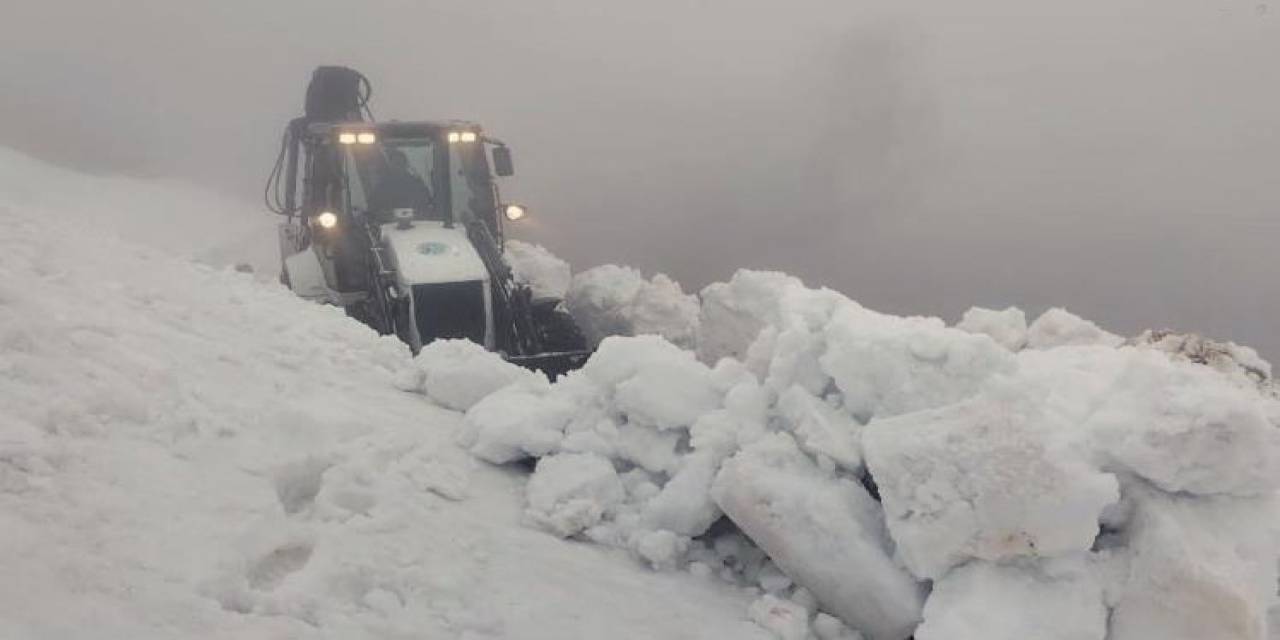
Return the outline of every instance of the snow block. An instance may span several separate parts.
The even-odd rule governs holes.
[[[1101,510],[1120,499],[1116,477],[1097,471],[1067,450],[1053,445],[1053,435],[1070,427],[1046,414],[1036,405],[1013,399],[985,396],[940,409],[871,422],[862,435],[867,465],[880,490],[888,525],[905,565],[922,578],[940,578],[948,570],[971,559],[1000,561],[1023,557],[1046,557],[1088,551],[1097,535]]]
[[[1276,496],[1255,499],[1182,497],[1165,495],[1136,485],[1130,492],[1136,510],[1128,527],[1129,551],[1127,578],[1112,614],[1110,640],[1267,640],[1267,609],[1276,605],[1277,511]]]
[[[916,631],[915,640],[1104,640],[1107,636],[1107,609],[1104,603],[1102,587],[1089,570],[1081,556],[1068,559],[1023,565],[998,565],[976,562],[958,568],[936,582],[924,610],[924,621]],[[1166,636],[1152,635],[1152,639]]]
[[[615,509],[624,497],[624,488],[612,465],[607,459],[595,454],[569,454],[553,455],[540,459],[526,488],[528,506],[526,512],[533,521],[543,528],[563,537],[569,537],[597,524],[606,513]]]
[[[789,435],[777,433],[751,445],[725,463],[714,482],[712,494],[719,506],[787,575],[813,593],[821,605],[873,640],[905,640],[921,619],[924,594],[920,585],[891,559],[892,545],[885,531],[878,505],[858,483],[822,473],[799,449]]]
[[[503,464],[527,458],[544,456],[556,450],[564,436],[564,428],[578,409],[570,402],[542,391],[510,386],[490,395],[474,405],[465,415],[464,424],[458,435],[458,443],[480,459],[496,464]]]
[[[1267,418],[1267,402],[1251,387],[1243,387],[1208,366],[1172,361],[1161,352],[1132,349],[1124,368],[1114,379],[1111,392],[1097,407],[1085,426],[1095,440],[1093,447],[1110,465],[1142,477],[1168,492],[1185,492],[1203,495],[1226,494],[1243,496],[1268,494],[1280,489],[1280,430]]]
[[[423,373],[421,391],[442,407],[465,412],[482,399],[501,388],[517,382],[546,383],[545,376],[504,361],[500,356],[469,340],[438,340],[425,345],[414,360]]]
[[[701,303],[697,344],[699,358],[705,363],[713,364],[726,357],[744,361],[749,346],[756,340],[761,330],[767,326],[780,324],[780,304],[786,291],[796,289],[804,289],[800,279],[778,272],[738,270],[728,282],[712,283],[700,292]]]

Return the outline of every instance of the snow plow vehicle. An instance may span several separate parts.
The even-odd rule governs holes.
[[[372,86],[361,73],[345,67],[327,66],[316,68],[306,94],[305,115],[289,122],[266,188],[267,207],[287,220],[279,225],[283,283],[303,298],[344,307],[348,314],[384,334],[395,334],[415,352],[435,339],[456,338],[473,340],[514,363],[555,376],[578,367],[591,354],[580,331],[557,299],[534,299],[530,286],[517,280],[504,257],[504,222],[515,222],[527,214],[521,205],[502,203],[494,177],[514,175],[510,149],[474,123],[459,121],[375,122],[368,105]]]

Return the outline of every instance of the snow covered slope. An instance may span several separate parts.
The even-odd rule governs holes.
[[[208,242],[226,238],[237,261],[236,233],[204,215],[236,219],[218,200],[192,200],[194,191],[130,181],[77,176],[4,153],[0,158],[0,413],[0,574],[0,638],[653,638],[766,638],[768,634],[746,619],[750,597],[722,583],[682,573],[653,573],[614,551],[572,544],[524,525],[523,480],[517,472],[480,464],[451,444],[461,415],[437,407],[425,396],[400,391],[410,359],[401,343],[377,336],[333,309],[304,303],[274,284],[190,261]],[[107,228],[139,243],[118,241]]]
[[[669,279],[606,266],[572,277],[548,252],[516,245],[523,275],[559,292],[601,345],[584,368],[552,383],[468,342],[435,342],[413,360],[397,340],[378,337],[332,308],[306,304],[271,282],[218,265],[249,260],[271,224],[188,187],[78,176],[0,152],[0,507],[0,572],[21,578],[0,581],[0,638],[777,638],[795,640],[1258,640],[1274,637],[1280,532],[1280,404],[1270,366],[1248,348],[1160,330],[1127,340],[1058,308],[1029,323],[1020,310],[973,310],[954,328],[935,318],[902,318],[876,313],[833,291],[811,289],[785,274],[744,271],[691,297]],[[532,475],[509,462],[537,459]]]

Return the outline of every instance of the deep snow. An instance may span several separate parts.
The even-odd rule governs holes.
[[[451,443],[461,415],[434,405],[427,397],[397,389],[416,380],[406,348],[347,319],[337,309],[306,304],[279,287],[238,272],[193,263],[198,238],[162,238],[168,229],[200,234],[205,214],[231,206],[188,189],[149,185],[130,201],[118,196],[141,182],[81,177],[1,153],[0,227],[0,453],[0,637],[8,638],[655,638],[767,638],[768,633],[747,619],[751,596],[718,581],[680,573],[653,573],[614,551],[571,544],[525,525],[522,474],[478,463]],[[135,218],[161,221],[142,235],[129,231]],[[117,230],[143,244],[158,241],[164,250],[111,238]]]
[[[918,640],[1268,639],[1280,556],[1280,406],[1269,365],[1246,347],[1160,330],[1126,340],[1058,308],[1028,323],[1022,311],[973,309],[953,328],[938,319],[889,317],[783,274],[745,271],[690,296],[668,278],[609,265],[577,274],[540,246],[512,244],[516,272],[549,296],[560,294],[600,349],[583,368],[552,383],[465,342],[436,342],[416,357],[330,308],[303,303],[269,280],[274,269],[242,240],[270,235],[269,221],[237,214],[238,206],[185,187],[79,176],[0,152],[0,464],[0,567],[11,577],[0,586],[0,637],[735,638]],[[215,265],[235,261],[258,265],[258,277]]]

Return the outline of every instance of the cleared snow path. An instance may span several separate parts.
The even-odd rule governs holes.
[[[524,479],[513,472],[476,462],[451,442],[461,416],[436,407],[424,396],[398,391],[410,355],[396,340],[379,338],[335,309],[303,303],[280,287],[107,237],[121,217],[158,220],[173,215],[172,230],[184,227],[176,196],[92,205],[93,195],[121,187],[116,181],[76,177],[7,153],[0,156],[7,175],[0,201],[0,404],[0,573],[0,638],[27,638],[738,638],[771,637],[746,618],[751,596],[710,578],[651,572],[619,552],[568,542],[524,525]],[[138,236],[191,256],[188,244]]]

